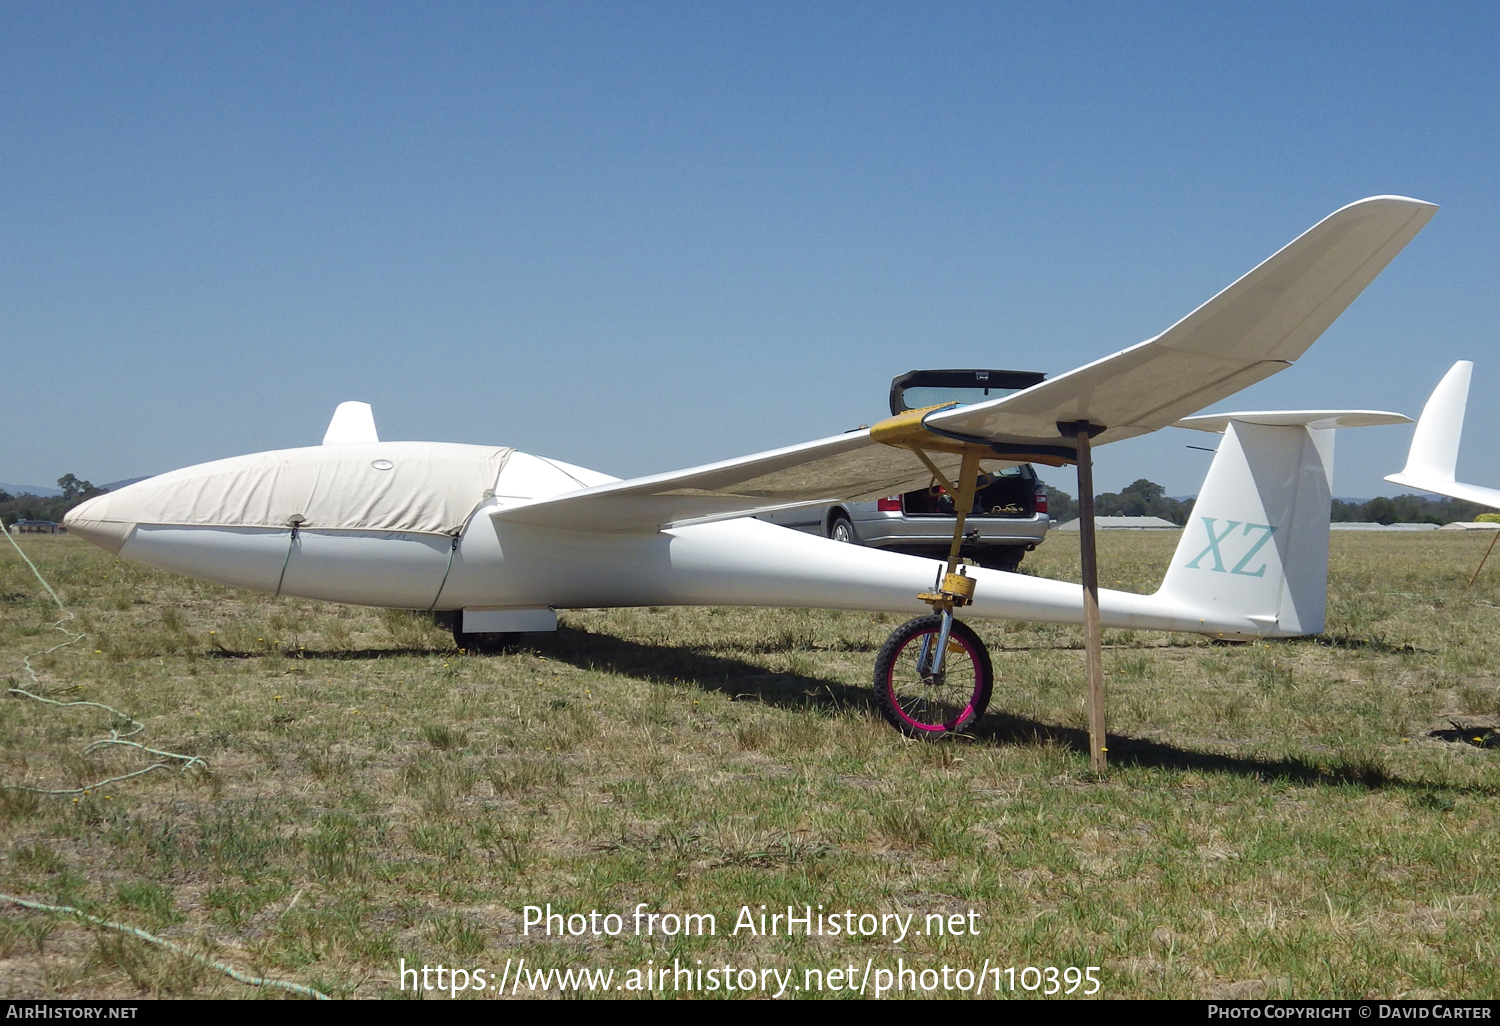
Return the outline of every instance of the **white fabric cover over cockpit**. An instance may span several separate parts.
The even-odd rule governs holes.
[[[285,529],[389,531],[447,535],[458,533],[478,506],[492,496],[497,479],[513,449],[448,443],[387,442],[313,447],[265,452],[211,462],[158,476],[95,498],[72,511],[71,520],[80,523],[142,524]]]

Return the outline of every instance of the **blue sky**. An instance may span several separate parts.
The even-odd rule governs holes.
[[[1500,354],[1495,353],[1500,253],[1498,7],[1492,4],[690,4],[579,4],[0,4],[0,480],[44,484],[67,472],[103,482],[249,451],[317,442],[338,400],[371,401],[383,436],[508,444],[625,476],[680,467],[836,432],[882,416],[889,378],[917,366],[986,366],[1059,372],[1156,334],[1326,214],[1361,196],[1398,192],[1443,204],[1433,222],[1294,368],[1221,404],[1221,408],[1363,407],[1414,413],[1454,359],[1477,361],[1460,475],[1500,485],[1500,453],[1483,442],[1499,428]],[[1198,435],[1171,430],[1098,452],[1101,491],[1147,476],[1179,495],[1195,492],[1208,463]],[[1402,465],[1409,427],[1343,433],[1334,494],[1391,494],[1381,477]]]

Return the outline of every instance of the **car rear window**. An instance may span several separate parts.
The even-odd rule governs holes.
[[[903,389],[903,399],[908,409],[918,409],[948,403],[972,404],[1014,393],[1020,389],[997,387],[960,387],[919,386]]]

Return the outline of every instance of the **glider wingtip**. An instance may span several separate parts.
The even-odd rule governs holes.
[[[1438,204],[1409,197],[1391,194],[1366,197],[1339,208],[1327,216],[1319,225],[1328,225],[1346,222],[1365,222],[1386,223],[1399,233],[1403,226],[1412,236],[1428,224],[1439,208]]]
[[[1340,208],[1340,212],[1351,209],[1372,206],[1397,206],[1434,212],[1440,209],[1440,205],[1435,203],[1397,194],[1382,194],[1363,198]]]

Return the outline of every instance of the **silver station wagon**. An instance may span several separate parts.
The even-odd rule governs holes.
[[[954,500],[935,482],[926,488],[867,502],[851,502],[763,514],[758,519],[836,540],[940,559],[947,556],[953,533]],[[965,522],[965,538],[960,554],[984,567],[1015,571],[1027,551],[1044,541],[1051,522],[1044,488],[1030,465],[1019,465],[981,476],[975,503]],[[890,400],[892,415],[945,403],[976,403],[1024,389],[1045,380],[1041,373],[1006,370],[916,370],[900,376],[892,381]]]

